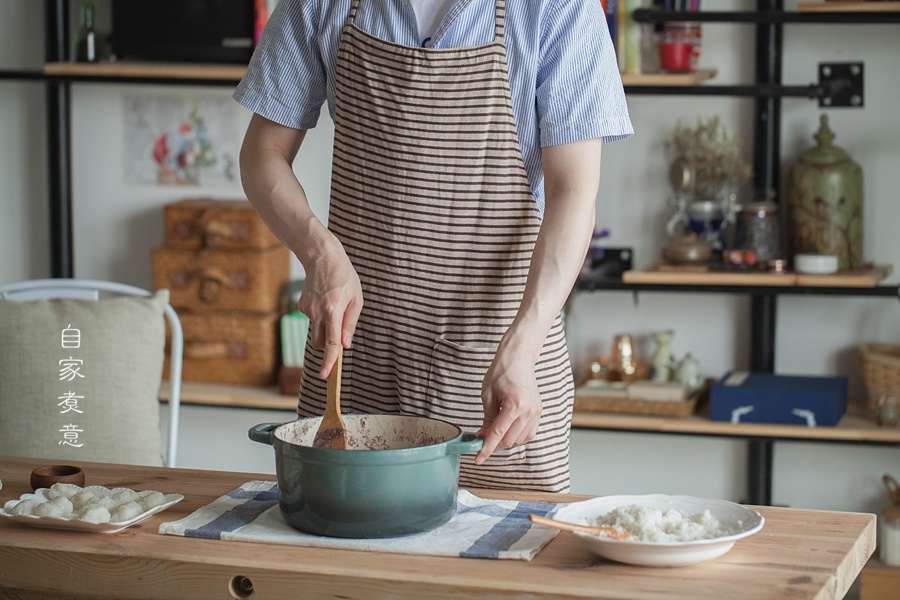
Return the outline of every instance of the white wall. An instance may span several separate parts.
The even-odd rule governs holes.
[[[122,178],[122,96],[126,93],[171,93],[197,97],[230,98],[229,89],[79,84],[73,86],[75,225],[75,270],[78,277],[108,278],[150,287],[150,250],[163,242],[162,206],[173,199],[200,194],[228,197],[241,193],[238,186],[201,189],[127,185]],[[897,54],[897,26],[786,25],[784,82],[802,85],[815,81],[819,61],[864,61],[866,72],[866,108],[827,110],[838,142],[862,164],[865,174],[865,253],[870,260],[893,264],[900,256],[900,205],[895,198],[900,185],[900,123],[894,109],[900,90],[893,68]],[[676,122],[692,123],[699,117],[718,113],[744,142],[748,159],[752,134],[752,101],[748,99],[630,95],[629,106],[638,135],[604,148],[602,185],[598,201],[598,223],[612,231],[610,246],[633,246],[637,267],[652,265],[660,256],[664,223],[670,213],[663,142]],[[602,292],[578,295],[568,316],[569,338],[574,366],[580,376],[593,358],[609,352],[613,335],[628,331],[649,354],[648,334],[658,328],[674,328],[676,354],[694,353],[710,377],[747,364],[749,304],[741,295],[640,294]],[[711,438],[581,431],[573,432],[573,490],[581,493],[679,492],[740,500],[745,494],[744,442]],[[43,90],[39,83],[0,82],[0,250],[0,282],[48,275]],[[853,350],[861,340],[900,341],[897,300],[829,297],[784,297],[779,300],[776,370],[786,373],[851,375],[853,395],[861,392]],[[896,448],[779,442],[775,454],[774,503],[803,507],[876,511],[884,502],[879,479],[884,472],[900,473],[900,456]],[[183,420],[181,454],[184,466],[271,471],[269,452],[246,441],[246,430],[261,419],[256,411],[188,407]],[[40,68],[42,49],[42,4],[25,0],[0,0],[0,68]],[[718,68],[717,84],[752,81],[752,26],[707,23],[704,27],[701,66]],[[319,214],[325,218],[332,130],[326,114],[304,145],[296,167]],[[785,173],[800,151],[810,146],[820,112],[815,101],[785,99],[782,148]],[[753,9],[750,0],[721,0],[715,8]],[[236,112],[242,130],[249,116],[240,109]]]

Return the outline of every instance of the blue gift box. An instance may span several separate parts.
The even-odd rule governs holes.
[[[781,375],[759,372],[735,371],[727,374],[712,386],[710,393],[711,418],[718,421],[772,423],[815,426],[835,426],[846,411],[847,378],[842,376],[811,376]]]

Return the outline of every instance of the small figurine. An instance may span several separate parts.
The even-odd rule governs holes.
[[[652,359],[651,380],[658,382],[668,382],[671,378],[671,369],[674,363],[674,357],[672,351],[671,345],[674,334],[674,330],[660,330],[652,333],[652,337],[656,345],[656,349]]]

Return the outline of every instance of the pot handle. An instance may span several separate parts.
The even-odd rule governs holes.
[[[262,423],[251,428],[248,432],[249,438],[254,441],[271,445],[274,445],[274,430],[282,424],[280,423]]]
[[[463,433],[461,439],[458,441],[446,443],[447,455],[461,454],[479,451],[483,445],[483,439],[476,437],[474,433]]]

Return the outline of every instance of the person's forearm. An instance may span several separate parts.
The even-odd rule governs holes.
[[[337,360],[340,345],[349,349],[363,303],[360,280],[340,242],[313,213],[305,193],[293,172],[292,163],[305,136],[305,131],[291,129],[254,114],[244,140],[240,158],[242,181],[246,195],[270,230],[298,257],[306,272],[303,292],[296,307],[310,318],[309,341],[315,348],[326,349],[319,375],[326,379]]]
[[[247,197],[268,227],[279,240],[294,253],[305,267],[320,257],[324,251],[323,247],[330,243],[330,234],[313,212],[303,187],[297,180],[292,168],[292,162],[305,135],[304,131],[290,131],[254,116],[241,150],[240,160],[242,184]]]
[[[565,303],[583,264],[594,227],[600,168],[600,140],[588,140],[577,143],[545,148],[543,154],[545,181],[545,213],[534,251],[522,303],[513,323],[501,343],[517,352],[526,352],[537,360],[549,330]]]

